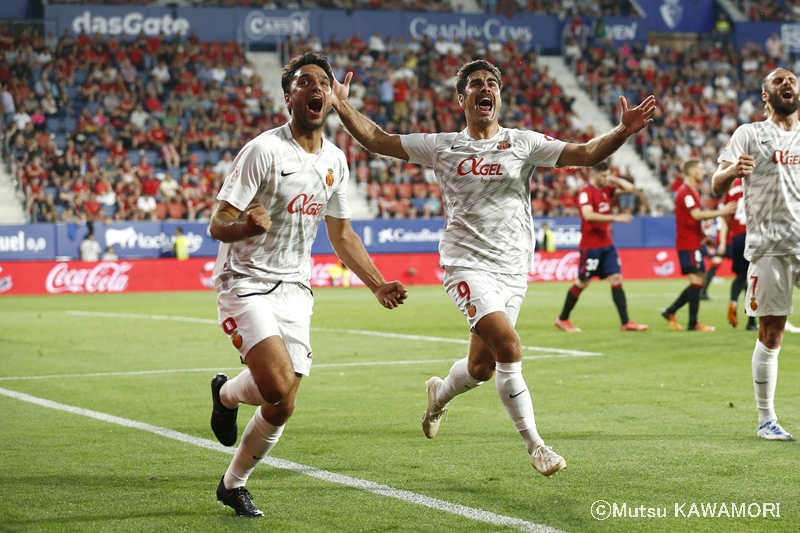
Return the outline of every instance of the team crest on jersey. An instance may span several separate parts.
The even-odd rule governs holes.
[[[500,141],[497,146],[497,149],[500,150],[505,150],[509,148],[510,148],[511,144],[507,141]]]
[[[757,305],[756,299],[755,297],[751,297],[750,302],[750,307],[752,311],[756,311],[758,306]]]
[[[334,177],[333,170],[334,169],[330,168],[327,170],[327,174],[325,180],[327,186],[330,187],[332,186],[334,182]]]
[[[233,184],[238,180],[239,176],[239,170],[237,167],[234,171],[233,176],[231,180],[231,184]]]
[[[238,331],[236,331],[232,334],[231,339],[232,343],[237,349],[241,349],[243,344],[243,339],[241,335]]]
[[[474,304],[468,303],[467,308],[467,313],[470,318],[474,318],[476,315],[477,310]]]

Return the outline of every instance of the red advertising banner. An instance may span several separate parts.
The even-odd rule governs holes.
[[[89,263],[76,261],[66,262],[40,261],[23,262],[15,261],[0,262],[0,295],[59,294],[125,292],[150,292],[213,289],[212,273],[214,261],[207,258],[194,258],[184,261],[165,258]],[[398,280],[407,285],[440,284],[443,273],[438,263],[440,257],[434,253],[413,254],[382,254],[373,256],[373,260],[387,280]],[[648,279],[681,277],[676,250],[644,249],[619,249],[623,275],[627,279]],[[529,274],[529,282],[546,281],[571,281],[577,277],[579,254],[576,250],[549,253],[536,252],[534,272]],[[311,285],[317,287],[346,285],[363,286],[363,281],[341,268],[335,255],[317,255],[312,258]],[[725,261],[716,274],[720,276],[730,276],[730,261]]]

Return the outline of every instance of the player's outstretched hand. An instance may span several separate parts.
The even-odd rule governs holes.
[[[744,154],[740,155],[734,166],[733,172],[736,177],[745,178],[752,174],[755,167],[755,160],[754,156]]]
[[[629,109],[627,99],[621,94],[619,98],[621,111],[621,123],[629,136],[641,130],[653,121],[652,114],[656,107],[656,101],[655,96],[651,95],[646,98],[640,105]]]
[[[403,304],[408,295],[407,290],[401,282],[397,281],[392,281],[381,285],[374,293],[381,305],[388,309],[393,309]]]
[[[271,218],[265,208],[262,204],[253,204],[248,207],[244,214],[244,232],[247,237],[250,237],[267,233],[271,227]]]
[[[334,77],[332,81],[332,88],[331,92],[332,100],[332,104],[335,108],[339,104],[347,100],[349,93],[350,82],[351,82],[353,76],[353,72],[348,72],[345,77],[343,83],[341,83]]]

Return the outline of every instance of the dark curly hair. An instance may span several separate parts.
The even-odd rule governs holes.
[[[485,60],[476,60],[464,64],[458,71],[455,76],[457,94],[462,95],[466,88],[467,80],[470,74],[477,71],[487,71],[492,73],[496,77],[500,89],[502,89],[502,80],[500,70],[494,65]]]

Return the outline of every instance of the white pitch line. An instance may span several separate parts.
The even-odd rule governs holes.
[[[0,381],[18,381],[63,378],[123,377],[128,376],[153,375],[183,373],[198,373],[242,370],[242,366],[227,368],[207,368],[173,369],[130,371],[120,371],[96,373],[50,375],[12,376],[0,377]],[[406,360],[392,361],[374,361],[343,363],[317,363],[313,364],[313,369],[328,368],[339,368],[373,366],[389,366],[442,363],[451,364],[456,361],[452,358],[447,359]],[[523,360],[555,359],[573,357],[585,357],[568,354],[543,354],[532,356],[523,356]]]
[[[333,328],[318,328],[312,327],[311,331],[342,333],[357,335],[374,336],[433,342],[439,342],[461,344],[469,344],[469,340],[412,335],[383,332]],[[119,313],[101,312],[72,311],[65,312],[69,315],[78,316],[98,316],[112,318],[121,318],[178,321],[218,325],[217,320],[186,317]],[[523,350],[542,352],[550,354],[554,353],[577,357],[586,356],[600,356],[604,354],[597,352],[590,352],[543,347],[529,346],[521,346]]]
[[[427,507],[493,525],[504,526],[531,533],[566,533],[552,527],[449,502],[365,480],[335,473],[296,463],[267,456],[262,462],[276,468],[287,470],[317,478],[322,480],[355,488],[376,494]],[[49,408],[71,413],[130,428],[137,429],[204,448],[232,455],[235,451],[216,442],[186,434],[177,431],[82,408],[59,403],[6,389],[0,387],[0,394],[19,400]]]

